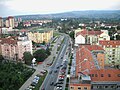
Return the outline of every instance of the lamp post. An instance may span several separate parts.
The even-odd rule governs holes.
[[[33,58],[32,61],[32,69],[36,61],[36,58]]]

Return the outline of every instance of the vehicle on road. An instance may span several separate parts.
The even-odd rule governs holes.
[[[51,74],[52,74],[52,70],[48,73]]]
[[[57,70],[54,70],[54,73],[57,73]]]
[[[50,84],[51,85],[55,84],[54,83],[53,80]]]

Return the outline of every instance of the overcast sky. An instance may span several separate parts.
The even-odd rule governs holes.
[[[70,11],[88,10],[120,10],[120,0],[0,0],[0,16],[5,17],[7,16],[18,15],[35,14],[41,14],[56,13]]]

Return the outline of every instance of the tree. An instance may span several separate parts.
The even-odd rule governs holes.
[[[75,35],[74,31],[71,31],[69,35],[73,40],[74,38],[74,33]]]
[[[32,62],[33,57],[30,52],[24,52],[23,55],[23,60],[26,62],[24,63],[30,65]]]
[[[49,48],[47,47],[46,51],[47,55],[50,55],[51,53]]]
[[[2,62],[4,58],[2,57],[4,56],[0,55],[0,62]]]
[[[44,40],[42,44],[45,45],[46,43]]]
[[[42,49],[38,49],[40,50],[35,51],[33,55],[36,59],[36,61],[41,62],[45,60],[45,57],[46,59],[48,55],[46,54],[46,50]]]

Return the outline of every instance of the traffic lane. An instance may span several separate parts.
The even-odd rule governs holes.
[[[49,82],[49,84],[46,90],[53,90],[54,86],[55,83],[58,75],[58,73],[55,73],[51,76],[53,76]],[[52,81],[53,83],[51,86]]]
[[[50,85],[53,81],[55,84],[58,77],[60,69],[60,67],[58,70],[57,67],[59,62],[59,66],[60,64],[61,66],[63,59],[62,59],[57,62],[55,67],[56,69],[53,70],[56,70],[57,68],[57,71],[56,75],[54,75],[54,80],[53,78],[51,82],[49,82],[49,86],[48,86],[47,90],[50,89],[48,90],[53,90],[54,89],[54,85]],[[66,45],[62,52],[62,55],[61,55],[63,58],[66,52],[67,47]]]
[[[59,81],[59,76],[61,73],[60,71],[57,79],[57,82],[60,82],[63,83],[63,84],[60,84],[60,86],[62,86],[63,87],[63,90],[64,90],[65,86],[64,84],[66,84],[66,78],[67,78],[67,70],[68,70],[67,64],[68,65],[68,61],[67,62],[66,64],[67,69],[65,69],[64,80],[63,81]],[[68,60],[68,54],[65,54],[67,52],[67,50],[63,53],[64,58],[63,59],[65,59]],[[66,45],[66,50],[68,45]],[[55,90],[56,87],[54,87],[54,90]],[[68,44],[68,43],[67,43]],[[62,61],[63,62],[63,61]],[[65,63],[65,62],[64,62]]]
[[[46,83],[50,84],[48,81],[48,80],[47,78],[45,83],[48,84]],[[58,57],[56,60],[57,62],[59,59],[59,54]],[[56,66],[56,61],[54,65],[52,65],[53,67],[53,69],[55,64]],[[50,75],[48,75],[48,78],[50,78]],[[66,39],[67,40],[66,38],[64,43],[66,43]],[[64,49],[61,50],[66,51]],[[45,87],[47,85],[43,86],[45,85],[42,86]],[[55,78],[54,78],[55,80],[57,79]],[[56,76],[58,76],[57,74]],[[49,81],[51,81],[50,79]],[[65,49],[66,49],[66,48],[65,47]],[[48,86],[49,88],[49,85]],[[53,90],[53,89],[52,88],[52,90]]]

